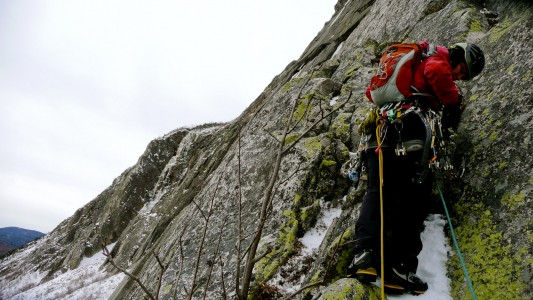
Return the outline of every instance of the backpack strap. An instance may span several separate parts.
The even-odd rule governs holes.
[[[431,44],[431,42],[422,54],[422,58],[425,59],[434,55],[437,54],[437,45],[433,44]]]
[[[437,54],[437,45],[435,44],[430,43],[425,50],[421,51],[421,60],[426,59],[436,54]],[[412,94],[415,96],[420,96],[436,98],[434,95],[427,93],[422,93],[418,91],[415,87],[411,85],[410,88],[414,91],[416,91]],[[415,70],[413,70],[413,77],[415,73]]]
[[[431,97],[436,99],[435,95],[427,93],[423,93],[419,92],[419,90],[413,86],[411,84],[410,88],[414,91],[416,91],[412,94],[415,96],[418,96]]]

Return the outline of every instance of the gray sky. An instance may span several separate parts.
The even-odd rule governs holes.
[[[102,1],[55,1],[0,0],[0,227],[14,226],[48,232],[104,190],[125,169],[135,164],[149,142],[179,127],[235,119],[289,63],[298,58],[307,46],[333,14],[336,0],[299,0],[161,1],[112,0]]]

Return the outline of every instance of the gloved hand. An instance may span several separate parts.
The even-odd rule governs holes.
[[[443,107],[442,118],[442,127],[446,129],[448,128],[452,128],[456,130],[461,118],[462,112],[462,99],[463,99],[462,95],[460,95],[457,103],[455,104],[450,105],[446,105]]]

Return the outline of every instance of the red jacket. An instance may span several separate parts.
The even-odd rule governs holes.
[[[449,53],[446,47],[437,46],[437,53],[424,60],[418,65],[414,75],[412,85],[421,93],[428,93],[433,95],[437,98],[429,97],[424,97],[422,101],[426,100],[429,107],[435,110],[440,110],[442,105],[457,104],[459,97],[459,91],[452,77],[452,69],[449,57]],[[369,86],[366,91],[367,98],[373,103],[370,94]],[[425,41],[420,41],[419,44],[427,48],[429,43]]]

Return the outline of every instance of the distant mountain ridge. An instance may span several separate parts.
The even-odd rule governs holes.
[[[533,60],[533,5],[531,1],[475,0],[338,0],[334,15],[297,61],[291,62],[238,118],[228,123],[206,124],[193,128],[180,128],[150,142],[136,164],[124,171],[105,190],[42,238],[0,261],[0,299],[144,299],[150,292],[153,299],[309,299],[379,299],[380,289],[347,277],[347,270],[353,256],[356,226],[367,183],[361,179],[357,185],[341,175],[340,170],[357,148],[362,138],[357,129],[374,106],[363,96],[381,55],[390,42],[426,39],[438,45],[449,45],[461,41],[474,42],[485,51],[486,65],[482,73],[471,81],[458,83],[463,93],[465,106],[460,124],[448,143],[453,170],[446,174],[439,174],[434,196],[427,200],[441,207],[441,199],[447,203],[464,260],[460,260],[455,249],[446,250],[448,277],[442,285],[430,285],[429,293],[416,298],[436,300],[430,293],[451,295],[442,299],[472,299],[462,268],[467,269],[478,299],[533,299],[532,247],[533,181],[533,156],[527,155],[533,146],[533,88],[531,84]],[[327,227],[320,245],[309,254],[303,251],[301,239],[318,225]],[[125,276],[108,260],[103,259],[88,269],[87,262],[97,258],[107,244],[113,261],[136,277]],[[343,211],[327,226],[318,223],[332,209]],[[224,44],[214,40],[212,56]],[[205,87],[210,78],[224,73],[205,73]],[[244,282],[251,285],[248,292],[243,293]],[[299,286],[303,288],[299,295],[291,297]]]
[[[38,238],[43,237],[44,233],[38,231],[26,229],[15,227],[7,227],[3,228],[0,228],[0,255],[4,254],[11,250],[18,248]]]

